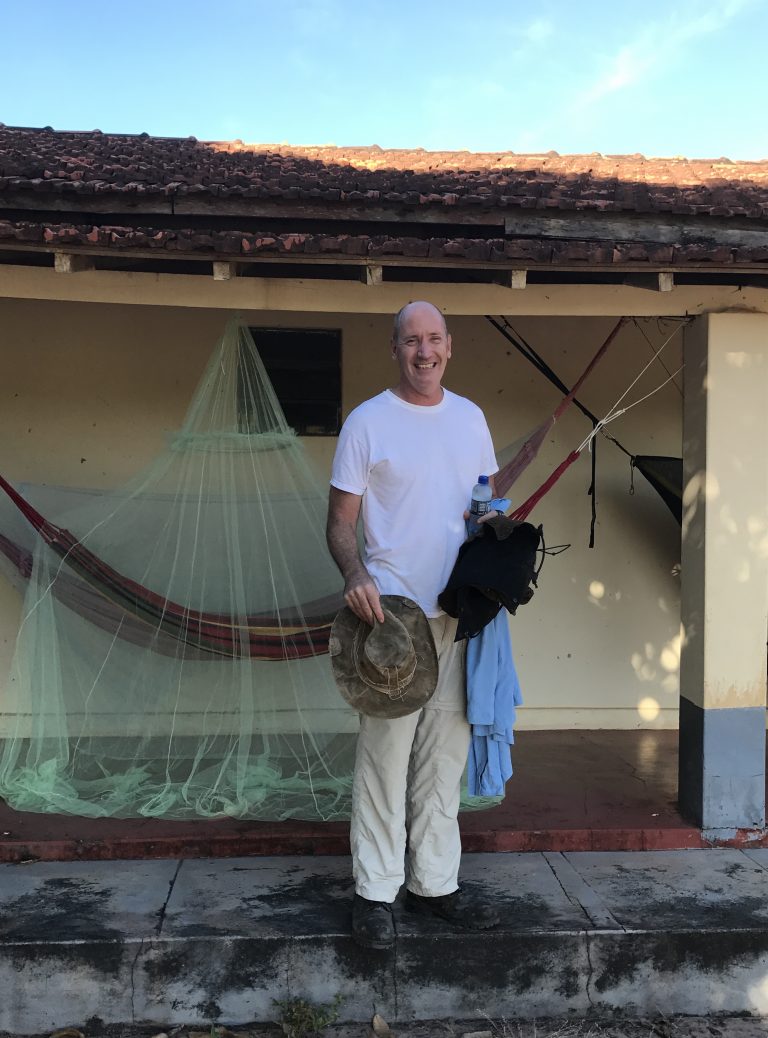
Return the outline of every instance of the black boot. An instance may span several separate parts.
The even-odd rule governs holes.
[[[465,893],[460,888],[451,894],[432,897],[418,895],[408,890],[404,906],[410,910],[437,916],[465,929],[478,930],[486,930],[495,927],[499,921],[499,913],[495,907],[480,899]]]
[[[395,931],[391,905],[387,903],[368,900],[355,893],[353,902],[352,917],[352,935],[355,942],[362,947],[384,950],[391,947],[395,940]]]

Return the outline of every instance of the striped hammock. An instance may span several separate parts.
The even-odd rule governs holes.
[[[301,614],[303,622],[289,610],[277,617],[261,615],[245,616],[241,620],[228,616],[192,610],[155,593],[121,574],[94,555],[69,532],[48,521],[0,475],[0,487],[14,503],[40,536],[69,569],[66,579],[58,579],[52,588],[59,599],[104,629],[119,633],[121,638],[140,644],[152,642],[152,647],[162,652],[165,645],[170,655],[178,654],[178,642],[184,643],[186,658],[199,658],[202,654],[237,659],[281,660],[309,658],[327,651],[331,624],[342,602],[340,597],[331,597],[304,605]],[[32,572],[32,554],[0,534],[0,549],[26,577]]]
[[[150,646],[158,652],[177,656],[179,643],[183,644],[185,659],[212,657],[277,661],[307,659],[327,652],[331,623],[343,602],[340,595],[327,596],[308,603],[298,603],[278,613],[235,616],[194,610],[155,592],[115,570],[86,548],[71,532],[49,521],[0,475],[0,487],[68,570],[60,571],[51,589],[56,598],[97,625],[132,643]],[[571,390],[566,394],[554,412],[526,438],[496,475],[496,492],[503,496],[536,457],[549,429],[573,401],[577,392],[617,336],[626,319],[619,320]],[[0,551],[27,577],[32,571],[31,553],[0,534]],[[579,454],[573,451],[556,472],[513,515],[523,519]]]

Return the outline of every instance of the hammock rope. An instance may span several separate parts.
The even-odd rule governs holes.
[[[558,465],[541,485],[516,509],[511,513],[511,517],[521,521],[527,519],[533,509],[554,486],[571,465],[579,458],[585,449],[592,451],[593,444],[597,435],[604,432],[605,426],[619,418],[660,391],[683,370],[683,364],[661,383],[638,400],[622,408],[618,407],[654,361],[679,330],[677,327],[661,346],[654,356],[643,368],[602,419],[598,419],[590,432],[576,449],[571,451],[563,461]]]
[[[556,373],[518,331],[512,327],[507,318],[502,318],[503,325],[493,317],[486,315],[486,320],[527,360],[558,389],[565,394],[569,394],[569,389]],[[692,321],[692,316],[676,319],[676,327],[659,349],[655,348],[637,318],[633,317],[629,319],[643,336],[653,355],[650,362],[643,370],[647,369],[654,360],[658,360],[665,372],[673,380],[682,368],[671,374],[661,358],[660,354],[666,345],[678,331]],[[631,464],[638,457],[644,456],[632,454],[616,437],[602,429],[603,435],[630,459]],[[593,427],[599,423],[600,419],[580,401],[574,395],[572,402],[583,415],[591,421]],[[682,395],[679,385],[675,382],[675,388]],[[579,384],[571,392],[576,393]],[[533,433],[526,438],[532,440]]]
[[[500,468],[495,477],[496,492],[501,496],[506,496],[509,489],[537,456],[547,433],[573,402],[578,391],[600,361],[605,355],[608,349],[629,319],[622,317],[616,324],[590,361],[571,390],[567,392],[554,411],[527,439],[512,459]]]
[[[557,388],[564,394],[568,394],[569,390],[567,386],[535,350],[511,325],[505,317],[503,327],[495,318],[488,316],[486,318],[518,351],[524,357]],[[572,401],[579,411],[594,424],[599,420],[575,395]],[[631,458],[632,454],[617,440],[610,436],[607,436],[621,451]]]

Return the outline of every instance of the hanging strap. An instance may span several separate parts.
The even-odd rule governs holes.
[[[497,492],[506,495],[510,488],[537,455],[544,438],[554,423],[574,400],[577,391],[602,358],[622,327],[630,319],[621,318],[592,358],[572,389],[568,391],[556,409],[534,432],[510,461],[496,473],[496,484]],[[536,367],[544,363],[529,346],[529,351],[536,359]],[[592,415],[592,423],[598,423],[598,419]],[[552,378],[557,378],[549,368]],[[630,456],[630,452],[624,451]]]
[[[572,451],[566,458],[550,475],[532,495],[511,514],[512,518],[521,521],[525,520],[535,506],[555,484],[566,470],[580,457],[580,451]]]
[[[576,394],[586,379],[601,359],[624,325],[629,319],[623,316],[617,323],[600,348],[589,363],[573,387],[560,404],[553,414],[556,421],[561,416],[574,399]]]
[[[608,341],[602,345],[572,390],[569,390],[567,386],[536,351],[509,323],[505,317],[503,326],[493,317],[486,315],[486,320],[504,336],[511,345],[557,388],[566,395],[566,399],[574,404],[582,414],[595,424],[600,420],[574,396],[589,373],[594,367],[618,332],[621,322],[611,331]],[[613,436],[605,434],[629,458],[632,454]],[[560,414],[569,405],[561,403]],[[625,322],[631,319],[621,318]]]
[[[593,550],[595,542],[595,531],[597,511],[596,506],[596,467],[597,439],[592,440],[591,459],[591,481],[588,493],[591,499],[591,516],[590,525],[589,548]]]
[[[511,514],[511,518],[525,520],[535,506],[555,484],[566,470],[578,459],[585,448],[592,450],[594,441],[598,433],[603,430],[604,426],[617,419],[636,406],[642,403],[667,385],[683,369],[683,364],[659,385],[638,400],[622,408],[613,407],[604,418],[597,421],[593,429],[576,450],[570,452],[564,461],[560,464],[531,496]],[[622,394],[617,403],[624,399],[631,388],[639,379],[639,375],[633,381],[630,387]]]

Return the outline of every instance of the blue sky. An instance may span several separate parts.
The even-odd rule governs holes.
[[[40,0],[24,5],[14,0],[0,0],[4,44],[0,67],[0,120],[6,124],[221,139],[239,138],[249,143],[325,143],[437,149],[633,153],[741,159],[768,158],[768,0],[541,0],[531,3],[495,0],[222,0],[131,0],[130,4],[101,0]]]

